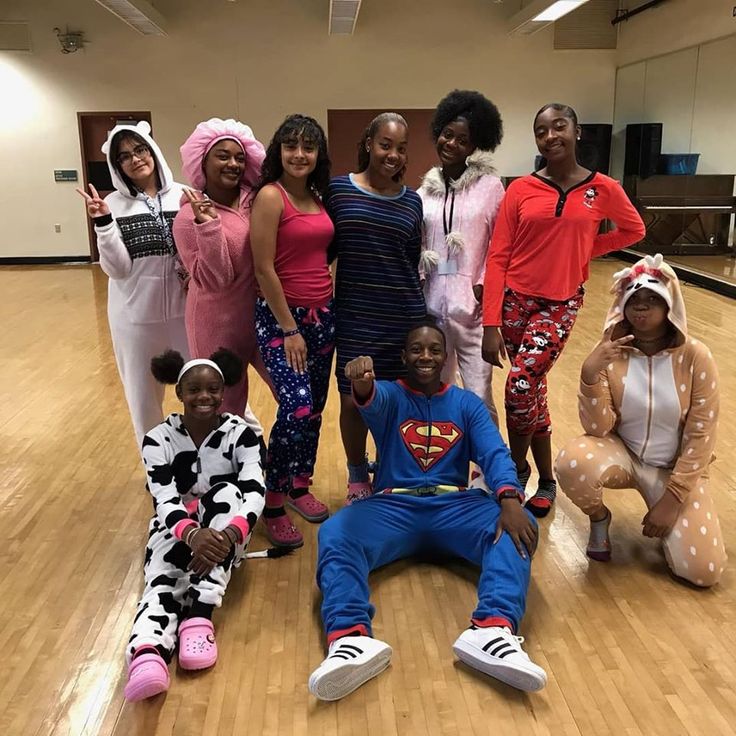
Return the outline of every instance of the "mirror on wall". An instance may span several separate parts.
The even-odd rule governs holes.
[[[736,67],[736,35],[620,67],[617,73],[610,174],[621,181],[647,225],[647,237],[634,250],[645,253],[662,252],[672,263],[736,284],[736,258],[734,229],[736,209],[736,137],[733,132],[736,121],[736,91],[733,81],[733,71]]]

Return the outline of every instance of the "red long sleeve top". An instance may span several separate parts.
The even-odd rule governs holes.
[[[553,182],[536,174],[524,176],[511,183],[502,202],[488,252],[483,295],[483,326],[500,326],[502,322],[502,306],[505,287],[526,295],[562,302],[572,296],[589,275],[589,263],[592,258],[630,245],[642,239],[646,230],[640,216],[617,181],[594,171],[585,180],[565,191]],[[598,235],[600,223],[608,218],[616,224],[616,230]]]

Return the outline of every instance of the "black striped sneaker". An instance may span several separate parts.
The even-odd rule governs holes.
[[[453,651],[460,660],[469,666],[518,689],[528,692],[540,691],[546,685],[547,677],[543,669],[531,661],[520,645],[524,638],[515,636],[507,627],[471,627],[463,632],[454,643]]]
[[[535,517],[542,518],[548,515],[556,498],[556,482],[553,480],[540,480],[537,491],[526,503],[525,506]]]
[[[311,693],[320,700],[332,701],[341,699],[381,672],[389,665],[392,654],[392,648],[384,642],[367,636],[347,636],[335,640],[330,646],[328,656],[310,676],[308,686]]]

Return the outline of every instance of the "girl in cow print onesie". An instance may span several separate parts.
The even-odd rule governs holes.
[[[180,666],[184,669],[204,669],[216,663],[217,649],[211,617],[214,608],[220,606],[234,566],[240,565],[245,549],[265,502],[261,460],[264,447],[257,422],[254,427],[238,416],[219,412],[225,387],[238,384],[244,368],[239,358],[223,348],[209,358],[185,362],[179,353],[169,351],[151,361],[151,371],[159,382],[176,384],[176,393],[184,406],[184,414],[172,414],[144,436],[142,454],[154,507],[144,561],[145,588],[139,604],[126,654],[130,672],[124,694],[130,702],[150,697],[169,689],[168,663],[178,638]]]

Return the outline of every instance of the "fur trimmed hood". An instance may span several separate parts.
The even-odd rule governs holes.
[[[459,179],[450,183],[451,188],[458,192],[470,187],[483,176],[495,174],[495,168],[493,164],[491,151],[476,149],[466,160],[467,167]],[[441,167],[437,165],[425,174],[420,188],[430,196],[437,197],[444,197],[446,189]]]

